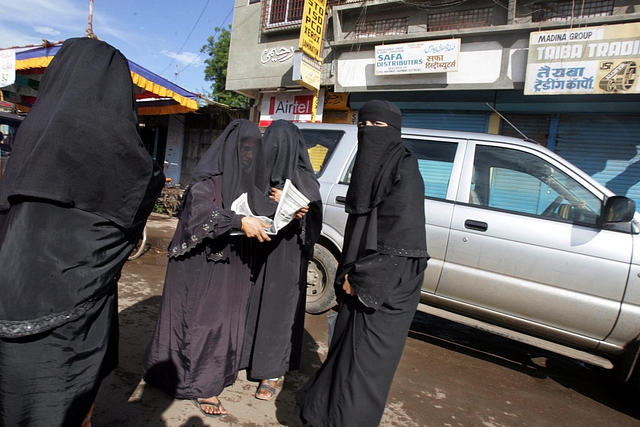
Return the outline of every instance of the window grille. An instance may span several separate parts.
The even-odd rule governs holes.
[[[486,27],[491,26],[492,22],[493,7],[488,8],[474,9],[470,10],[439,13],[429,14],[427,29],[429,31],[438,31],[458,29],[469,28]]]
[[[591,0],[577,1],[566,0],[562,1],[555,1],[533,4],[532,7],[533,12],[532,17],[532,22],[538,22],[564,20],[573,18],[584,17],[589,17],[608,16],[613,14],[613,10],[614,0]]]
[[[407,34],[408,24],[408,17],[403,18],[399,18],[379,20],[367,22],[360,22],[356,24],[355,37],[358,38],[364,38],[394,35]]]
[[[263,4],[263,18],[262,20],[263,28],[268,29],[287,27],[301,24],[302,17],[304,6],[304,0],[266,0]]]

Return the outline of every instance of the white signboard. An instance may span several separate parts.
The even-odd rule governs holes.
[[[0,87],[5,87],[14,84],[15,80],[15,49],[7,49],[5,50],[0,50]]]
[[[458,70],[458,60],[460,49],[460,39],[441,40],[418,42],[405,44],[383,45],[375,47],[375,75],[411,74],[453,72]]]
[[[581,28],[577,29],[536,32],[530,34],[528,59],[524,94],[529,95],[572,94],[640,94],[638,83],[638,64],[640,64],[640,23],[625,24]]]
[[[299,91],[264,93],[262,101],[260,120],[259,125],[264,127],[269,125],[274,120],[282,119],[294,122],[311,122],[312,116],[313,100],[314,96],[313,92],[307,90]],[[316,114],[316,123],[322,122],[322,118],[324,99],[324,89],[320,89],[318,103]]]
[[[303,52],[297,52],[294,56],[292,78],[293,81],[311,90],[318,90],[320,87],[322,68],[322,63],[310,57]]]

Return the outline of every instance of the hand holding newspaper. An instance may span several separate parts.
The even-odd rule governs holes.
[[[266,234],[275,235],[280,230],[290,223],[295,216],[296,212],[302,208],[308,205],[310,201],[287,179],[284,186],[273,220],[263,216],[257,216],[252,212],[248,202],[247,194],[245,192],[232,203],[231,208],[236,214],[255,217],[266,223],[271,224],[271,228],[265,229]],[[231,233],[235,235],[240,233]]]

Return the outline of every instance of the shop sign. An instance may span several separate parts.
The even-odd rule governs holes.
[[[431,73],[454,72],[458,70],[460,46],[461,39],[447,39],[445,40],[425,41],[421,42],[387,45],[380,45],[375,47],[375,75],[393,75]]]
[[[261,55],[261,63],[266,64],[270,62],[284,62],[294,56],[294,46],[288,47],[279,47],[278,49],[274,48],[268,49],[264,49]]]
[[[307,90],[301,91],[288,91],[268,93],[263,94],[260,119],[259,125],[264,127],[269,125],[274,120],[282,119],[294,122],[311,122],[313,111],[314,93]],[[322,118],[324,99],[324,89],[320,89],[318,96],[318,103],[315,117],[315,121],[319,123],[322,122]]]
[[[640,94],[638,83],[638,65],[640,61],[640,23],[625,24],[596,27],[585,27],[577,29],[536,32],[530,34],[529,48],[524,95],[576,94]]]
[[[349,110],[348,102],[349,92],[331,92],[327,91],[325,94],[324,110]]]
[[[293,67],[292,80],[297,83],[311,90],[318,90],[320,87],[322,67],[322,63],[310,57],[303,52],[298,52],[294,54]]]
[[[15,70],[15,64],[16,60],[15,49],[7,49],[3,50],[0,50],[0,87],[5,87],[14,84],[16,75]]]
[[[319,61],[322,61],[322,43],[325,15],[325,0],[305,0],[301,26],[299,42],[299,48],[309,56]]]

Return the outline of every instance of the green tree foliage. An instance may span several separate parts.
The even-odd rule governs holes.
[[[211,87],[213,92],[209,95],[215,101],[229,106],[235,108],[247,108],[251,105],[249,98],[235,92],[225,90],[231,33],[226,29],[217,27],[214,29],[217,36],[209,36],[207,43],[201,49],[201,53],[205,53],[210,57],[204,61],[208,65],[205,69],[205,80],[213,82]]]

